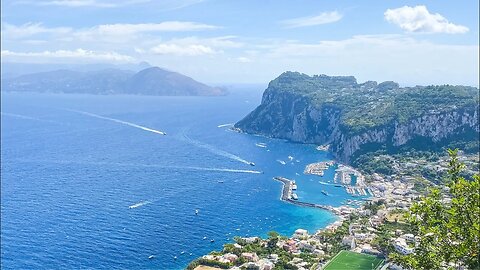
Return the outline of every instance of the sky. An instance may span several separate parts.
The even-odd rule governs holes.
[[[479,85],[479,2],[475,0],[441,1],[378,1],[262,0],[92,0],[3,0],[1,12],[1,62],[42,63],[108,63],[119,64],[147,62],[153,65],[179,72],[206,83],[266,83],[287,70],[309,74],[352,75],[360,82],[371,80],[381,81],[392,80],[405,85],[448,84]]]

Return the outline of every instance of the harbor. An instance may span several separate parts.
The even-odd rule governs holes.
[[[296,182],[293,180],[283,177],[273,177],[273,179],[282,183],[283,185],[281,196],[281,200],[298,206],[316,208],[322,209],[334,212],[334,213],[339,214],[339,209],[332,206],[320,204],[311,203],[307,202],[299,201],[298,198],[294,192],[293,194],[293,189],[294,185],[296,188]],[[345,207],[340,207],[343,208]]]

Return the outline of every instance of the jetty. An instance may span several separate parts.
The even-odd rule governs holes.
[[[282,193],[281,198],[281,200],[295,205],[306,207],[317,208],[326,210],[331,211],[336,213],[337,212],[335,208],[331,206],[318,204],[311,203],[307,202],[303,202],[298,200],[293,199],[293,195],[292,188],[295,183],[294,181],[284,177],[273,177],[273,179],[282,183],[283,183]]]

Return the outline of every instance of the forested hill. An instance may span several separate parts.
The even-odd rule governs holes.
[[[457,140],[468,140],[465,144],[478,143],[479,126],[478,121],[479,99],[479,89],[474,87],[445,85],[433,86],[400,87],[397,83],[391,81],[379,83],[371,81],[359,84],[353,76],[328,76],[324,75],[310,76],[296,72],[285,72],[270,83],[264,93],[261,105],[235,125],[246,132],[287,139],[298,142],[322,144],[331,143],[333,152],[341,161],[349,162],[353,155],[381,148],[395,149],[404,146],[438,148]]]

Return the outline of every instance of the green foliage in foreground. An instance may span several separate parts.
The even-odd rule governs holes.
[[[413,204],[407,216],[409,224],[413,227],[415,234],[421,237],[414,254],[403,256],[395,253],[390,255],[392,260],[407,268],[414,269],[439,269],[443,268],[458,269],[464,266],[470,269],[479,269],[480,233],[480,175],[474,175],[470,181],[460,176],[464,165],[458,161],[457,150],[448,150],[451,158],[449,171],[450,181],[447,185],[449,189],[448,194],[452,202],[446,201],[439,189],[431,189],[429,195],[423,198],[418,202]]]
[[[342,270],[346,269],[353,270],[371,270],[376,269],[383,263],[383,259],[375,256],[357,253],[344,250],[337,254],[323,269],[326,270]]]

